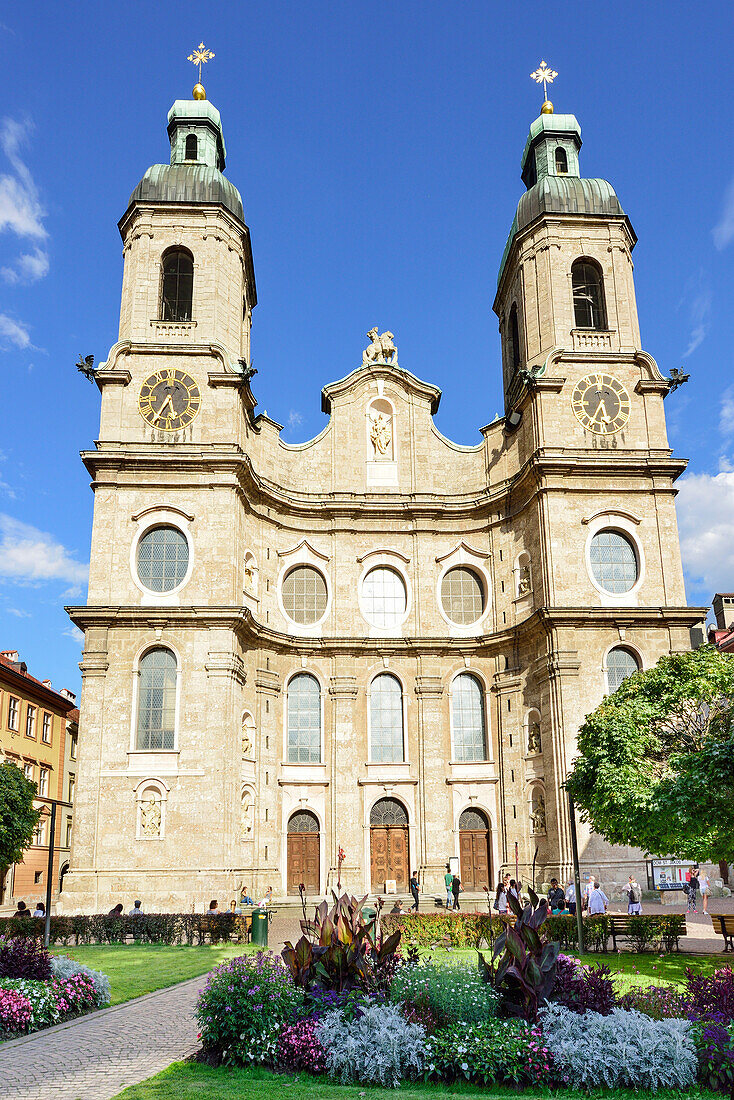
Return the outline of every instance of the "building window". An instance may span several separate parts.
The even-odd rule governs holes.
[[[473,570],[464,567],[455,567],[447,571],[443,578],[441,586],[441,600],[444,613],[456,625],[470,625],[480,620],[485,608],[484,588],[478,576]]]
[[[170,750],[174,748],[175,728],[177,663],[174,654],[167,648],[155,648],[147,652],[141,659],[139,665],[139,683],[136,748],[146,750]]]
[[[585,260],[577,260],[572,266],[572,287],[575,321],[575,327],[599,330],[606,330],[607,326],[602,273],[596,264]]]
[[[66,821],[65,834],[65,847],[69,849],[71,844],[72,824],[72,819],[67,817]]]
[[[521,359],[519,329],[517,305],[514,302],[510,310],[509,321],[509,334],[510,356],[511,366],[513,370],[517,369],[520,365]]]
[[[45,797],[48,796],[48,791],[49,769],[41,766],[39,773],[38,794]]]
[[[555,166],[556,174],[560,175],[564,175],[568,173],[568,164],[566,151],[561,147],[557,147],[555,151]]]
[[[37,885],[42,884],[43,878],[43,871],[34,871],[34,884]]]
[[[193,257],[185,250],[177,249],[166,253],[163,262],[163,284],[161,310],[161,318],[165,321],[190,321],[192,317],[193,273]]]
[[[320,621],[325,615],[328,599],[326,581],[319,571],[308,565],[298,565],[288,572],[282,583],[282,602],[286,613],[292,621],[301,625],[313,625]]]
[[[70,738],[70,759],[75,760],[77,759],[78,734],[72,734]]]
[[[319,682],[313,675],[303,673],[295,676],[289,681],[287,695],[287,726],[288,732],[287,759],[289,763],[321,763],[321,692]]]
[[[35,737],[35,732],[36,714],[37,708],[29,703],[27,706],[26,722],[25,735],[28,737]]]
[[[46,827],[46,823],[44,819],[41,819],[34,830],[34,834],[33,843],[37,846],[43,846],[45,843]]]
[[[380,628],[392,628],[401,624],[405,615],[407,604],[407,596],[404,582],[399,573],[388,567],[380,566],[369,571],[362,581],[362,603],[365,616],[371,625]]]
[[[72,804],[74,800],[75,786],[75,776],[70,774],[68,781],[68,797],[67,801]]]
[[[23,772],[26,779],[33,782],[34,776],[34,767],[32,763],[27,762],[23,764]]]
[[[396,763],[404,761],[404,732],[402,687],[399,680],[390,673],[382,673],[375,677],[370,686],[370,760],[376,763]]]
[[[608,652],[607,659],[607,688],[609,694],[613,693],[627,677],[640,670],[639,663],[635,655],[625,647],[615,647]]]
[[[621,594],[629,592],[636,584],[638,577],[638,563],[636,551],[630,539],[618,531],[610,530],[602,530],[593,536],[589,551],[592,573],[598,585],[605,591],[611,594]]]
[[[470,674],[461,674],[454,679],[452,687],[452,707],[454,759],[458,762],[475,762],[487,760],[487,750],[484,696],[482,685],[476,677]]]
[[[51,742],[52,728],[52,716],[48,713],[44,711],[42,723],[42,741],[47,744]]]
[[[16,697],[9,696],[8,703],[8,715],[7,724],[9,729],[17,731],[18,729],[19,711],[19,701]]]
[[[185,149],[185,160],[195,161],[198,159],[197,136],[194,134],[189,134],[186,136]]]
[[[170,526],[160,526],[146,532],[139,541],[137,549],[137,566],[139,579],[146,588],[157,593],[169,592],[176,588],[184,581],[189,565],[189,545],[185,535],[177,528]]]

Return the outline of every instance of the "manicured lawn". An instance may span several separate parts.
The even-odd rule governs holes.
[[[271,1073],[261,1068],[214,1068],[194,1063],[175,1063],[159,1075],[121,1092],[114,1100],[188,1100],[205,1096],[221,1100],[261,1100],[266,1094],[269,1100],[394,1100],[441,1100],[448,1095],[461,1097],[465,1100],[509,1100],[520,1097],[556,1097],[560,1100],[589,1100],[589,1094],[570,1090],[554,1091],[535,1088],[525,1090],[503,1089],[492,1086],[485,1089],[467,1083],[441,1084],[405,1084],[398,1089],[382,1089],[362,1085],[346,1086],[303,1074],[292,1076]],[[654,1095],[656,1100],[685,1100],[689,1098],[715,1098],[717,1094],[695,1089],[688,1092],[677,1090],[661,1090]],[[654,1094],[628,1090],[601,1090],[598,1094],[613,1100],[637,1100]]]
[[[242,944],[206,945],[197,946],[143,945],[92,945],[73,947],[58,946],[51,948],[53,953],[67,955],[92,968],[108,974],[111,984],[111,1004],[116,1004],[206,973],[223,961],[255,950],[252,946]]]

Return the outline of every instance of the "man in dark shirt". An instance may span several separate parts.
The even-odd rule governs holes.
[[[548,893],[548,902],[549,908],[553,911],[560,911],[565,909],[566,904],[564,891],[560,887],[556,878],[551,878],[551,887]]]

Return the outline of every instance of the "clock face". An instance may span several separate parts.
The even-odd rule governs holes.
[[[186,427],[192,422],[199,410],[201,402],[201,395],[198,385],[190,375],[178,369],[163,369],[150,376],[141,386],[139,401],[139,410],[142,417],[155,428],[165,431],[174,432]]]
[[[599,373],[588,375],[576,384],[571,399],[573,411],[579,421],[587,430],[600,435],[610,435],[621,431],[628,422],[630,409],[630,397],[623,384],[611,375]]]

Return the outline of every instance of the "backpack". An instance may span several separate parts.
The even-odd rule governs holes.
[[[631,904],[638,904],[641,899],[641,892],[639,886],[631,886],[629,892],[629,900]]]

